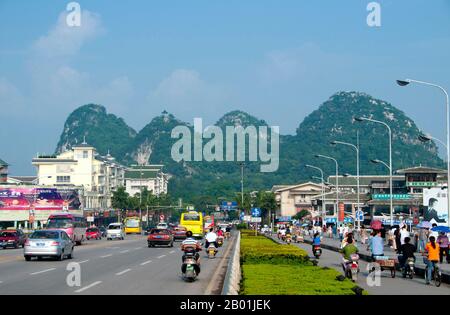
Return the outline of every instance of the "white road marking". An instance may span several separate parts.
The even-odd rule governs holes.
[[[132,270],[130,269],[126,269],[118,273],[116,273],[116,276],[119,276],[124,274]]]
[[[124,250],[124,251],[119,252],[121,253],[126,253],[130,251],[128,250]]]
[[[168,253],[172,254],[176,252],[175,251],[173,250]]]
[[[162,255],[160,256],[156,257],[159,259],[165,257],[167,255]]]
[[[80,264],[88,262],[90,260],[86,260],[78,262]]]
[[[32,273],[29,274],[31,275],[35,275],[51,271],[57,269],[55,268],[51,268],[49,269],[48,269]]]
[[[101,258],[105,258],[110,257],[113,255],[111,254],[107,254],[109,255],[100,256]]]
[[[148,264],[152,262],[151,260],[147,261],[146,261],[140,264],[142,266]]]
[[[136,248],[132,249],[134,250],[138,250],[144,248],[142,247],[138,247]]]
[[[79,293],[84,291],[97,285],[101,283],[102,283],[102,281],[98,281],[96,282],[95,282],[87,286],[75,291],[75,293]]]

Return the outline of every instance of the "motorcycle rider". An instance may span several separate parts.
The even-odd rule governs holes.
[[[404,240],[404,244],[400,246],[400,247],[398,251],[399,254],[398,259],[400,267],[403,272],[403,277],[406,277],[406,270],[405,265],[408,258],[413,258],[415,263],[416,259],[416,258],[414,254],[416,251],[416,246],[410,244],[411,239],[409,238],[411,237],[405,237]]]
[[[351,256],[354,254],[358,254],[359,252],[359,250],[355,244],[352,236],[348,237],[347,238],[347,244],[342,250],[341,248],[341,252],[343,255],[343,264],[344,272],[346,269],[348,264],[351,263]]]
[[[314,255],[314,249],[316,246],[320,247],[321,245],[321,240],[320,235],[317,231],[314,235],[314,237],[312,243],[312,251]]]
[[[212,227],[208,233],[207,233],[205,237],[206,241],[205,248],[207,248],[211,245],[209,244],[214,244],[214,246],[216,249],[217,252],[217,246],[218,248],[217,241],[217,237],[218,237],[216,233],[215,233],[213,228]]]
[[[181,249],[184,253],[182,257],[182,273],[184,274],[186,271],[186,264],[184,263],[186,256],[186,252],[190,250],[194,250],[195,251],[195,255],[196,265],[195,267],[197,275],[200,273],[200,256],[198,252],[202,250],[200,243],[195,239],[193,238],[193,234],[191,231],[187,231],[186,234],[186,238],[181,244]]]

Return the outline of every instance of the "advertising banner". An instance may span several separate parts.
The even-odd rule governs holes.
[[[424,220],[432,223],[436,223],[439,225],[447,225],[448,219],[447,194],[447,189],[442,189],[439,187],[435,187],[423,190]]]

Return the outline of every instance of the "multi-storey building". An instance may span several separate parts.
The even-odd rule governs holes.
[[[124,184],[125,167],[116,162],[109,152],[107,156],[101,156],[97,153],[95,148],[85,142],[80,145],[73,146],[71,150],[66,151],[58,155],[44,156],[39,156],[32,160],[32,164],[37,167],[37,184],[48,186],[83,186],[83,194],[82,198],[85,211],[94,211],[107,209],[111,207],[111,200],[113,191]]]
[[[168,175],[162,172],[163,165],[133,165],[125,170],[125,183],[126,191],[131,197],[145,189],[154,194],[158,196],[162,194],[167,194],[168,190],[167,186],[168,184]]]

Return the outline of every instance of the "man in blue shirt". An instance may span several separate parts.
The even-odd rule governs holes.
[[[375,262],[375,256],[384,256],[384,241],[382,237],[381,236],[381,232],[379,229],[376,233],[372,238],[370,241],[370,250],[372,253],[372,258]]]

